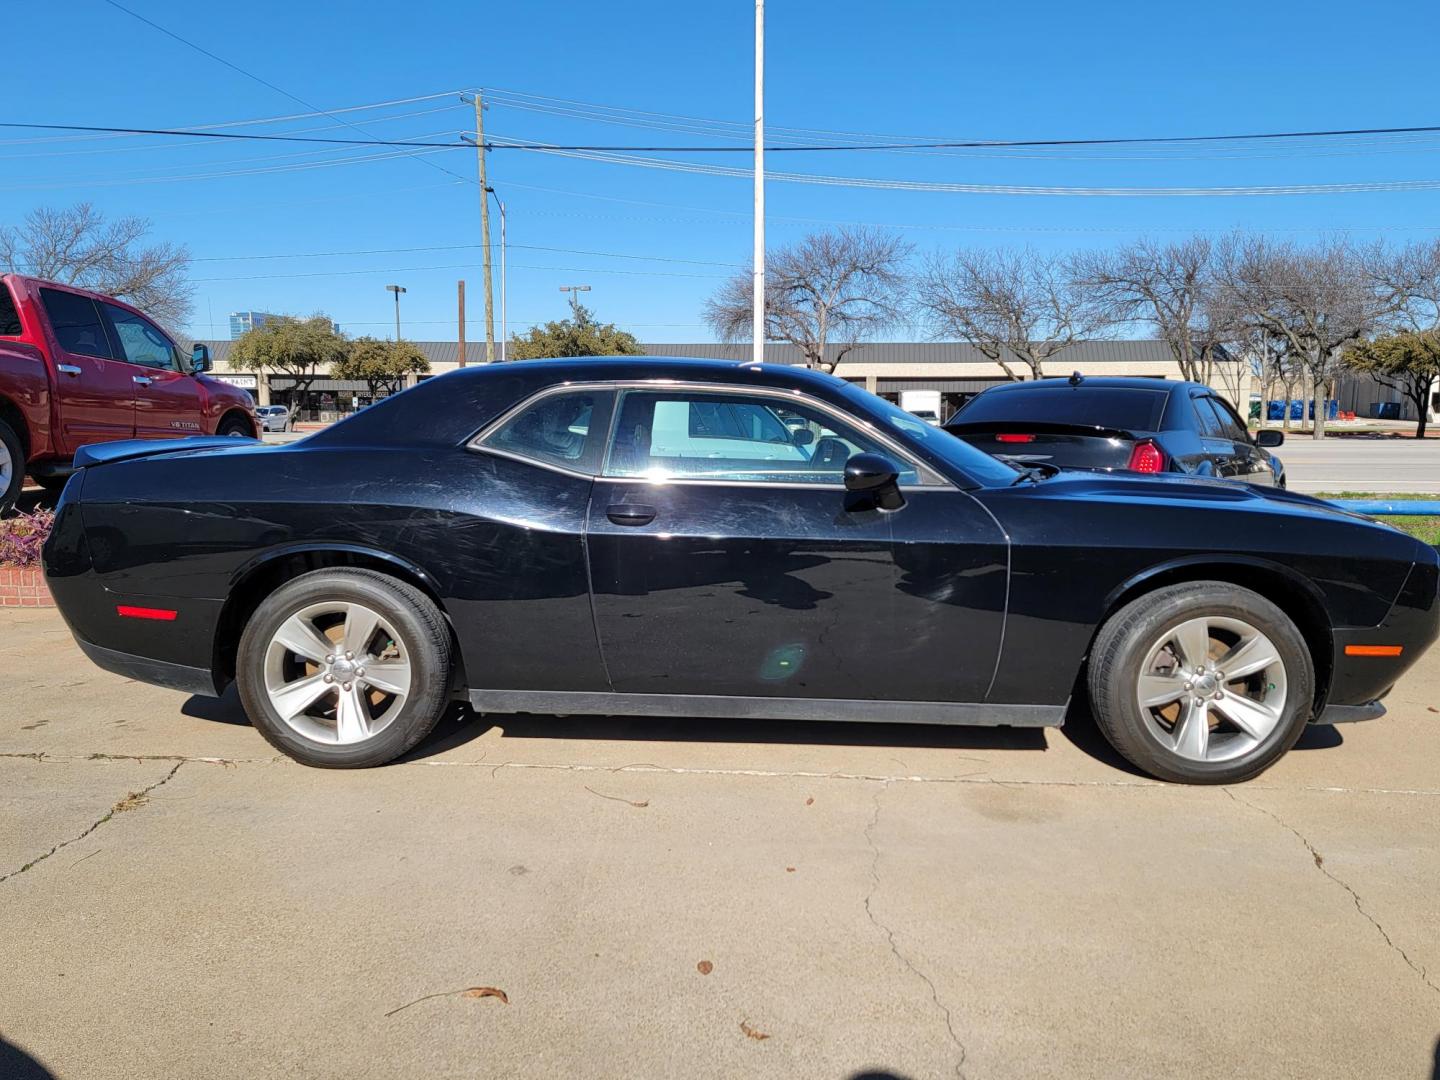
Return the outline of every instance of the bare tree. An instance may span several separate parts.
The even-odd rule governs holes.
[[[1377,288],[1362,254],[1345,239],[1327,240],[1315,248],[1302,249],[1289,242],[1276,242],[1261,237],[1233,236],[1222,242],[1217,251],[1217,278],[1222,292],[1252,327],[1267,330],[1286,341],[1292,356],[1310,376],[1314,393],[1314,439],[1323,439],[1326,389],[1342,367],[1342,350],[1362,339],[1394,311],[1394,301]]]
[[[165,242],[143,245],[151,224],[144,218],[126,217],[109,221],[88,202],[65,208],[42,207],[31,211],[19,225],[0,227],[0,268],[87,288],[124,299],[169,327],[182,324],[188,320],[192,294],[187,278],[190,256],[185,247]]]
[[[1000,367],[1009,379],[1016,380],[1015,363],[1026,365],[1032,378],[1044,378],[1045,364],[1069,346],[1092,336],[1111,322],[1107,313],[1078,282],[1065,262],[1030,251],[981,250],[960,250],[952,256],[932,259],[917,281],[917,302],[936,337],[954,337],[968,342]]]
[[[1121,323],[1145,322],[1168,345],[1184,379],[1206,382],[1225,319],[1212,318],[1215,299],[1212,243],[1207,237],[1197,236],[1178,243],[1164,243],[1142,238],[1112,251],[1086,253],[1075,258],[1072,268],[1079,282],[1114,321]]]
[[[1440,330],[1440,239],[1431,239],[1410,244],[1393,251],[1378,243],[1362,253],[1367,269],[1394,315],[1396,325],[1417,332]]]
[[[881,231],[859,228],[811,234],[796,244],[766,253],[765,330],[767,340],[783,340],[799,348],[808,367],[830,372],[861,343],[903,320],[905,291],[904,265],[912,248],[896,236]],[[753,277],[748,271],[729,279],[705,306],[703,319],[723,341],[747,341],[752,337]]]

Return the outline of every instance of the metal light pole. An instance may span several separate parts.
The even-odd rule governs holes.
[[[574,317],[577,323],[580,317],[580,308],[578,296],[579,292],[586,292],[591,291],[591,285],[575,285],[571,286],[562,286],[558,288],[560,292],[570,293],[570,300]]]
[[[394,293],[395,299],[396,339],[397,343],[401,338],[400,307],[400,295],[407,291],[405,287],[395,284],[390,284],[384,287]]]
[[[752,290],[752,361],[759,364],[764,358],[765,326],[765,235],[764,182],[764,130],[763,115],[764,85],[764,0],[756,0],[755,7],[754,182],[754,240]]]
[[[501,221],[501,320],[502,326],[500,348],[500,359],[503,363],[507,358],[508,326],[507,301],[507,284],[508,280],[506,267],[507,251],[507,219],[505,205],[493,188],[486,186],[486,192],[494,197],[499,210]]]

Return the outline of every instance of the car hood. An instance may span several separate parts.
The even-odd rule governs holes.
[[[1064,471],[1030,486],[1032,490],[1050,496],[1080,499],[1197,503],[1237,509],[1268,509],[1279,512],[1328,519],[1341,519],[1370,525],[1394,532],[1393,528],[1374,519],[1311,496],[1273,487],[1183,474],[1144,474],[1092,471]]]

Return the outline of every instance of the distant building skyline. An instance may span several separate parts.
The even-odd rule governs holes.
[[[237,340],[245,333],[276,317],[273,313],[253,311],[246,311],[242,312],[233,312],[229,314],[230,336],[231,340]]]

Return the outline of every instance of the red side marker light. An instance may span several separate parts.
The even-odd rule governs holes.
[[[1134,447],[1127,468],[1131,471],[1148,474],[1157,474],[1162,471],[1164,463],[1163,454],[1153,442],[1147,441],[1140,441]]]
[[[1010,434],[996,434],[996,441],[1003,443],[1031,443],[1035,441],[1035,436],[1032,434]]]
[[[1346,645],[1344,651],[1345,655],[1350,656],[1375,657],[1397,657],[1402,655],[1403,646],[1393,645]]]
[[[118,605],[116,610],[118,615],[122,617],[153,620],[158,621],[175,621],[178,614],[176,610],[141,607],[122,605]]]

